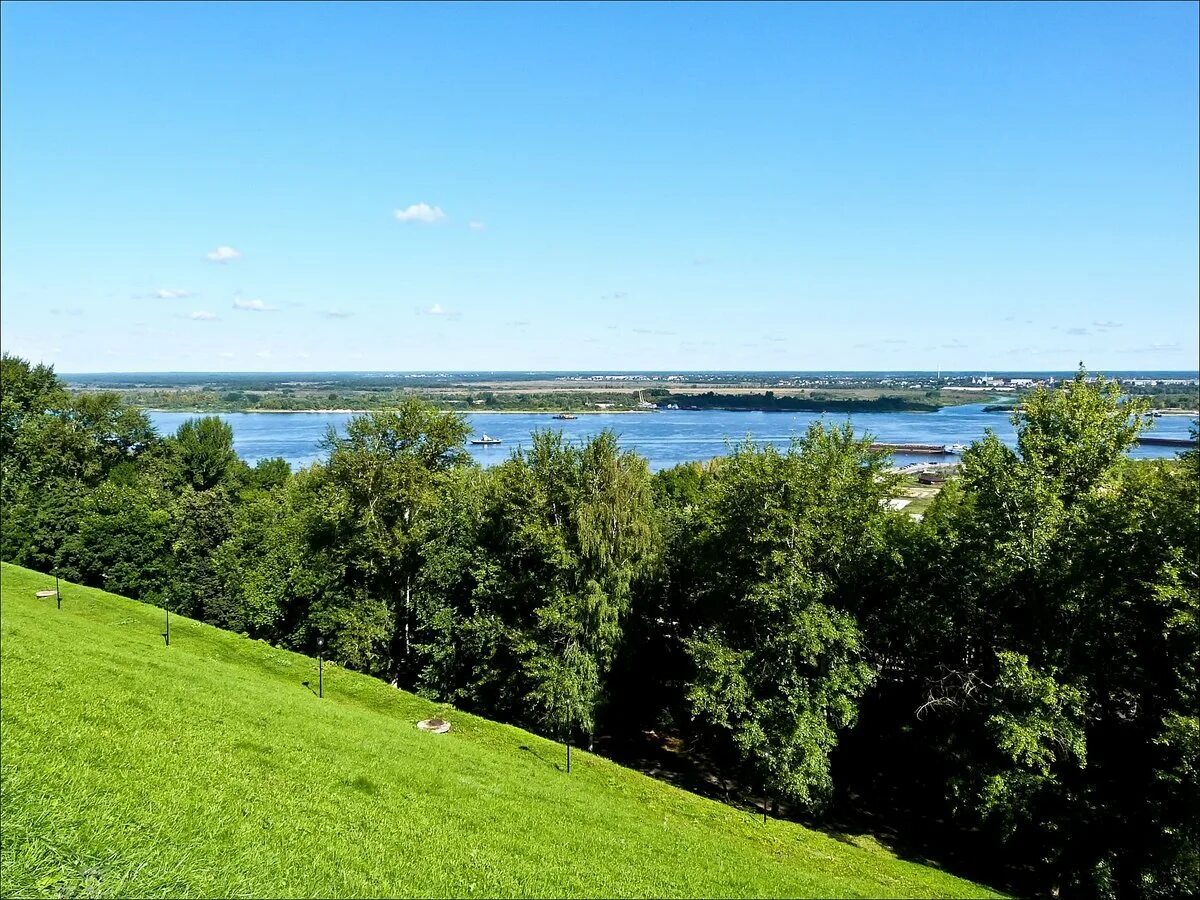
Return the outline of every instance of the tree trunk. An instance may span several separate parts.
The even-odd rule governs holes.
[[[411,574],[406,577],[405,602],[404,631],[404,652],[406,663],[409,657],[410,649],[411,581]]]

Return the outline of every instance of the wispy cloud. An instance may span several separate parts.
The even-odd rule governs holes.
[[[616,291],[609,294],[602,295],[600,299],[605,300],[619,300],[626,299],[628,295],[627,291]]]
[[[269,359],[271,356],[271,351],[268,349],[264,349],[256,352],[256,357],[263,359]]]
[[[485,231],[487,226],[484,222],[477,220],[471,220],[468,226],[472,231],[480,232]]]
[[[898,345],[906,344],[907,341],[892,339],[885,339],[866,342],[861,342],[853,345],[853,349],[863,349],[878,353],[883,353],[894,352],[898,349]],[[939,348],[929,347],[925,351],[932,351]],[[769,340],[780,340],[777,338],[766,338]]]
[[[941,349],[953,350],[960,349],[965,349],[968,345],[959,340],[955,339],[950,342],[941,345]]]
[[[327,318],[334,319],[346,319],[351,317],[355,314],[349,311],[338,309],[332,309],[323,312],[322,315]]]
[[[1183,351],[1180,343],[1176,342],[1170,343],[1158,343],[1130,349],[1124,352],[1149,353],[1175,353]]]
[[[217,353],[219,357],[225,359],[231,359],[235,356],[232,352],[225,351]]]
[[[1070,352],[1068,348],[1055,347],[1047,348],[1023,347],[1018,347],[1005,351],[1006,355],[1013,356],[1021,356],[1042,355],[1061,354]]]
[[[209,261],[223,263],[241,258],[243,254],[238,250],[229,246],[220,246],[205,255]]]
[[[436,302],[427,308],[418,308],[416,311],[418,315],[422,315],[447,319],[459,319],[460,313],[446,309],[439,303]]]
[[[260,299],[244,299],[239,297],[233,300],[233,308],[237,310],[263,312],[276,311],[277,307],[271,305]]]
[[[531,323],[527,320],[517,320],[511,321],[504,323],[508,326],[513,327],[528,327]]]
[[[219,317],[210,312],[204,311],[193,311],[188,318],[195,321],[216,321]]]
[[[52,316],[58,316],[64,315],[74,317],[78,317],[83,315],[83,308],[66,308],[66,309],[55,307],[49,310]]]
[[[448,218],[439,206],[431,206],[425,203],[421,202],[409,206],[403,209],[396,209],[393,214],[398,222],[416,222],[428,224],[432,224],[444,221]]]
[[[160,289],[155,292],[155,296],[159,299],[169,300],[178,299],[185,299],[194,296],[193,292],[189,290],[177,289]],[[229,248],[221,248],[224,249],[231,249]]]
[[[1122,327],[1122,323],[1111,321],[1094,321],[1092,324],[1093,327],[1104,330],[1118,328]]]
[[[1073,327],[1065,329],[1065,334],[1076,336],[1085,336],[1089,334],[1089,329],[1082,327]]]

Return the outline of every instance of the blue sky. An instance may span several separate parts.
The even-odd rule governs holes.
[[[1072,369],[1196,369],[1199,355],[1198,5],[745,5],[19,4],[2,6],[0,327],[3,349],[55,364],[60,371],[431,369]]]

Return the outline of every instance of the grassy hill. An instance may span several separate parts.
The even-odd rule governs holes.
[[[5,563],[0,581],[0,891],[6,896],[548,896],[995,896],[984,889],[931,868],[897,859],[870,839],[839,839],[788,823],[761,819],[671,787],[586,753],[573,754],[572,773],[564,773],[562,747],[520,730],[441,707],[364,676],[326,665],[324,700],[316,697],[316,661],[192,621],[173,617],[170,647],[163,646],[161,610],[94,589],[63,584],[63,609],[33,593],[54,585],[54,579]],[[416,730],[415,721],[439,713],[452,720],[452,732],[438,736]]]

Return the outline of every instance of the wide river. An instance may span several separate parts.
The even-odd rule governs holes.
[[[618,434],[621,445],[646,457],[655,471],[688,460],[704,460],[726,453],[730,444],[746,437],[783,447],[815,420],[837,425],[847,420],[845,414],[756,412],[750,411],[682,411],[582,414],[575,420],[555,420],[547,413],[467,413],[475,438],[484,433],[502,440],[500,445],[467,447],[473,456],[486,467],[505,460],[515,448],[527,444],[531,431],[541,428],[561,429],[569,438],[586,438],[608,427]],[[913,444],[967,444],[982,437],[989,427],[1007,444],[1015,445],[1015,433],[1006,413],[983,412],[983,403],[943,408],[935,412],[861,413],[850,418],[856,430],[868,432],[881,442]],[[221,413],[221,417],[233,427],[235,450],[251,464],[262,458],[283,457],[296,468],[322,458],[318,443],[330,426],[342,431],[351,413]],[[1156,419],[1151,433],[1158,436],[1187,438],[1192,417],[1163,417]],[[148,413],[161,434],[171,433],[193,413],[154,411]],[[1181,451],[1176,447],[1136,447],[1131,454],[1138,457],[1171,457]],[[950,457],[896,453],[896,464],[939,461]]]

